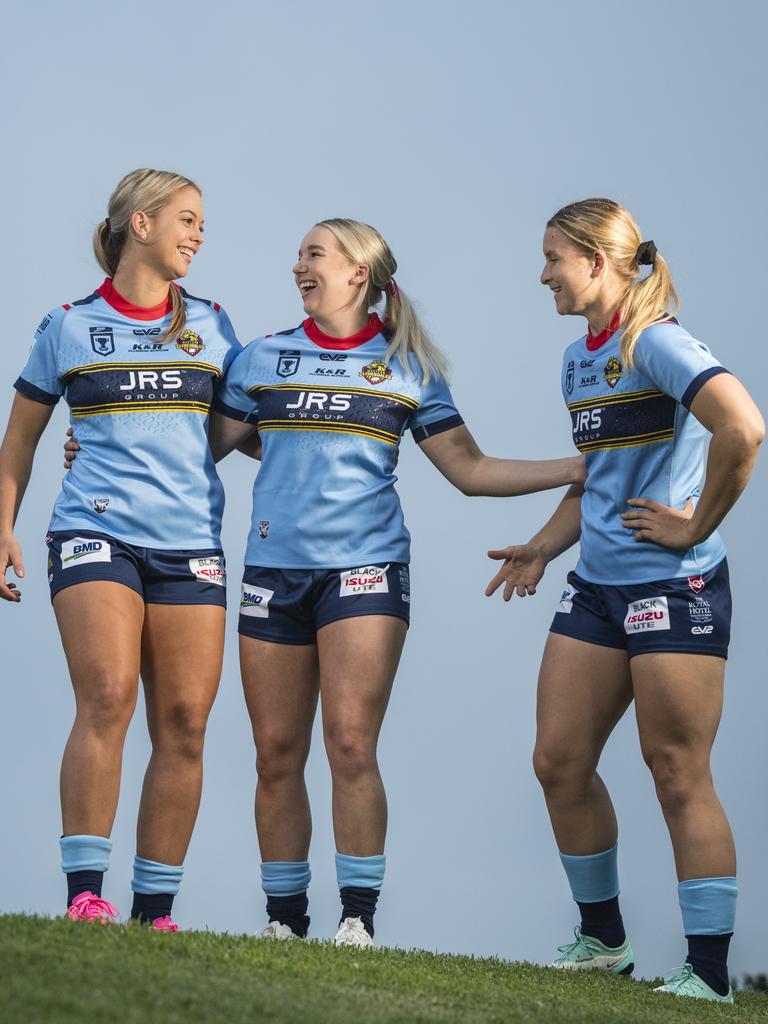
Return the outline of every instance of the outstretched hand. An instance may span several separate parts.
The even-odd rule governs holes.
[[[631,498],[627,502],[633,508],[622,514],[622,522],[625,528],[635,531],[634,540],[639,542],[648,541],[675,550],[687,550],[702,540],[693,536],[691,521],[694,510],[693,501],[689,498],[683,511],[652,500]]]
[[[70,426],[67,430],[67,439],[64,445],[64,466],[66,470],[71,470],[76,454],[81,448],[73,436],[73,428]]]
[[[0,599],[18,603],[21,599],[21,593],[14,583],[6,582],[7,571],[12,568],[17,578],[23,578],[25,574],[20,547],[12,535],[0,537],[0,565],[4,569],[0,583]]]
[[[547,561],[540,549],[530,544],[526,544],[488,552],[488,557],[495,560],[503,560],[504,563],[486,589],[486,596],[492,596],[503,583],[504,585],[503,598],[507,603],[515,592],[520,597],[535,594],[537,585],[546,570]]]

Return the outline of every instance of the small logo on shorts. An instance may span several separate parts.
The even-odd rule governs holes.
[[[627,614],[624,621],[625,632],[630,635],[634,633],[656,630],[667,630],[671,628],[667,596],[660,596],[629,603]]]
[[[259,536],[261,539],[265,539],[269,536],[270,521],[265,520],[261,520],[258,525]]]
[[[604,369],[604,380],[612,390],[616,385],[623,375],[623,368],[621,362],[613,355],[607,362]]]
[[[688,601],[690,617],[693,622],[699,624],[709,623],[713,621],[713,615],[711,606],[708,600],[699,596],[693,601]]]
[[[569,584],[567,585],[562,594],[560,600],[557,610],[558,613],[570,614],[572,612],[573,598],[578,592],[578,590]]]
[[[688,586],[694,593],[698,594],[705,589],[705,582],[700,574],[698,577],[688,577]]]
[[[54,534],[50,532],[48,532],[45,537],[45,543],[46,545],[50,545],[54,539]]]
[[[356,568],[340,573],[340,597],[353,596],[374,593],[389,593],[387,574],[390,565],[384,567],[370,566]]]
[[[108,509],[110,502],[110,498],[107,497],[103,498],[93,498],[93,508],[96,513],[103,514]]]
[[[221,586],[226,586],[226,576],[225,561],[223,557],[219,556],[212,556],[210,557],[199,557],[189,559],[189,566],[190,570],[195,576],[197,580]]]
[[[241,591],[240,614],[249,617],[269,618],[269,602],[274,595],[274,591],[243,583]]]
[[[691,629],[691,633],[695,635],[707,635],[712,634],[714,630],[714,626],[709,625],[707,626],[693,626]]]
[[[76,537],[62,543],[61,556],[62,569],[67,569],[79,564],[102,562],[111,562],[111,545],[104,540]]]

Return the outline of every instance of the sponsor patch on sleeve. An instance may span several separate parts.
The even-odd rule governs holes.
[[[241,589],[240,614],[249,617],[269,618],[269,603],[275,591],[243,583]]]
[[[568,583],[565,588],[561,596],[559,604],[558,603],[557,613],[562,613],[569,614],[572,612],[573,598],[579,591]]]
[[[629,603],[624,623],[625,633],[630,634],[654,630],[667,630],[671,628],[667,596],[661,596],[644,599]]]
[[[354,568],[340,574],[340,597],[353,596],[374,593],[389,593],[387,574],[390,565],[384,567],[370,566]]]
[[[61,556],[62,570],[81,564],[101,562],[111,562],[111,545],[102,539],[75,537],[62,543]]]
[[[226,586],[226,576],[225,561],[222,556],[212,556],[208,557],[198,557],[189,559],[189,564],[190,570],[195,576],[197,580],[221,586]]]

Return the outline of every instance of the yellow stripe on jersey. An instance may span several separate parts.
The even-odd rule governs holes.
[[[174,401],[145,401],[117,403],[89,406],[73,407],[71,413],[73,418],[84,418],[92,416],[115,415],[126,413],[174,412],[192,412],[207,415],[210,410],[210,404],[208,403],[185,400]]]
[[[609,405],[660,397],[668,397],[665,392],[658,389],[647,389],[638,391],[605,395],[568,403],[568,410],[575,411]]]
[[[619,439],[614,437],[599,441],[588,442],[577,445],[578,449],[583,453],[638,446],[674,439],[674,429],[668,429],[645,434],[638,434]]]
[[[135,370],[142,371],[147,370],[188,369],[202,371],[210,373],[217,377],[221,376],[222,372],[220,368],[212,364],[204,363],[194,363],[178,361],[159,361],[153,362],[119,362],[92,364],[85,365],[72,368],[62,375],[62,379],[66,379],[77,374],[86,373],[95,373],[119,370]]]
[[[273,390],[284,390],[300,392],[309,392],[354,394],[388,399],[414,410],[418,409],[420,403],[413,398],[395,393],[344,385],[340,383],[335,386],[324,384],[312,384],[289,384],[255,385],[248,389],[248,394],[255,394],[260,391]]]
[[[400,439],[398,435],[362,424],[350,423],[343,421],[334,422],[277,420],[259,420],[258,429],[260,433],[265,431],[302,430],[335,432],[360,436],[378,440],[396,447]]]

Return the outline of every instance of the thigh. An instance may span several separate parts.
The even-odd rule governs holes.
[[[142,598],[144,593],[137,550],[109,535],[91,531],[57,531],[49,534],[46,539],[48,548],[48,577],[52,601],[61,590],[87,582],[104,581],[121,584],[133,590]]]
[[[589,643],[556,633],[549,633],[540,671],[537,695],[537,748],[561,759],[597,761],[608,737],[632,701],[632,685],[626,651]]]
[[[225,608],[215,605],[146,604],[141,653],[141,672],[147,704],[147,713],[150,726],[172,715],[193,716],[197,722],[206,720],[216,694],[221,673],[224,642]]]
[[[308,749],[318,696],[318,660],[317,647],[313,644],[295,644],[275,643],[240,635],[240,663],[244,694],[257,748]]]
[[[360,617],[337,620],[318,630],[317,638],[320,669],[320,688],[326,739],[338,728],[354,729],[356,733],[374,740],[378,737],[402,651],[408,624],[398,617],[386,615],[365,615]]]
[[[246,565],[242,579],[238,629],[241,636],[275,645],[315,646],[315,629],[313,611],[313,581],[315,574],[312,570],[296,570]]]
[[[53,597],[53,606],[77,700],[101,697],[105,687],[116,687],[134,693],[137,686],[140,664],[141,638],[145,612],[143,600],[133,589],[116,582],[92,581],[68,586]]]
[[[643,753],[647,760],[652,760],[654,756],[675,750],[685,752],[706,767],[722,714],[725,662],[723,658],[697,654],[671,653],[647,653],[631,658],[631,666],[638,726]]]

